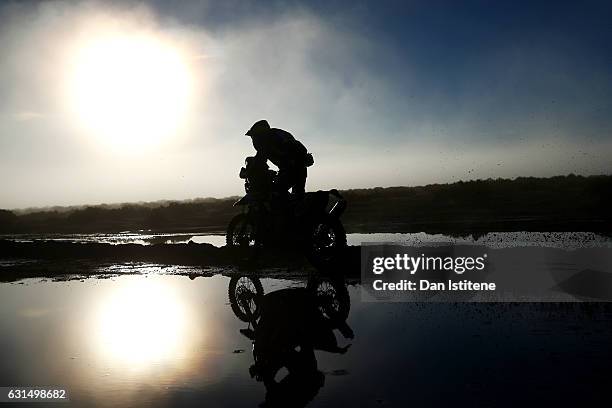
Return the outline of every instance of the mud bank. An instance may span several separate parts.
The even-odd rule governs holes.
[[[120,273],[130,272],[130,265],[147,264],[157,267],[171,266],[180,274],[202,276],[230,270],[284,270],[301,271],[315,268],[300,252],[285,250],[267,250],[255,257],[251,251],[237,248],[217,247],[210,244],[198,244],[191,242],[187,244],[159,244],[151,245],[129,244],[116,245],[99,243],[77,243],[46,241],[20,242],[0,240],[0,281],[10,281],[33,277],[44,277],[51,278],[70,275],[79,276],[102,275],[109,273],[109,265],[123,265]],[[359,276],[360,246],[349,246],[331,264],[317,267],[325,272],[341,269],[346,276]]]

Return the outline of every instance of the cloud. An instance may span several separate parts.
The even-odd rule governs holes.
[[[251,13],[253,4],[227,3],[216,8],[207,2],[185,2],[175,14],[164,3],[78,2],[51,1],[39,3],[14,3],[0,7],[0,89],[4,90],[0,103],[0,207],[192,198],[196,196],[223,196],[241,193],[242,181],[236,175],[246,155],[254,154],[249,139],[242,135],[253,122],[262,118],[295,134],[315,155],[316,166],[310,169],[309,187],[355,187],[442,182],[463,178],[605,172],[611,168],[593,157],[577,156],[569,161],[570,153],[584,145],[589,152],[610,152],[607,122],[596,123],[587,102],[590,98],[605,107],[605,76],[589,81],[587,71],[573,63],[572,55],[556,54],[543,43],[528,47],[502,44],[493,52],[480,54],[462,66],[434,66],[437,77],[415,60],[414,43],[404,48],[341,18],[318,14],[298,6],[277,6],[264,13]],[[107,150],[75,122],[65,104],[70,62],[79,46],[104,29],[135,31],[162,38],[186,52],[196,80],[188,125],[166,144],[154,150],[121,154]],[[552,91],[559,90],[556,105],[545,101]],[[533,154],[535,146],[556,145]],[[492,158],[500,158],[506,165],[498,166]]]
[[[23,111],[21,112],[17,112],[13,114],[12,113],[12,118],[17,121],[27,121],[39,119],[45,116],[44,115],[44,114],[36,112],[28,111]]]
[[[0,122],[2,153],[1,176],[5,189],[0,202],[19,205],[62,202],[123,201],[132,199],[185,198],[197,195],[226,195],[241,192],[241,182],[234,174],[252,149],[243,132],[256,120],[265,117],[274,125],[290,129],[316,152],[322,146],[349,133],[353,138],[365,137],[373,133],[355,122],[355,117],[373,122],[382,120],[368,102],[371,95],[383,93],[380,81],[361,69],[360,57],[367,54],[369,45],[366,39],[356,37],[305,11],[284,12],[275,19],[247,20],[222,30],[209,30],[201,26],[185,25],[168,18],[162,18],[147,6],[113,5],[91,2],[76,3],[48,2],[35,5],[16,5],[2,9],[0,45],[5,56],[0,64],[0,87],[6,91],[0,103],[0,111],[20,123]],[[70,62],[79,45],[102,29],[135,30],[162,37],[189,52],[193,72],[200,79],[191,111],[190,127],[161,150],[139,155],[117,157],[95,144],[85,130],[77,127],[66,106],[66,89]],[[92,183],[100,187],[94,191],[87,187]]]

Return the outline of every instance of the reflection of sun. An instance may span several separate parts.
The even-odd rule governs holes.
[[[186,338],[187,324],[186,309],[180,298],[171,288],[151,279],[141,279],[128,282],[113,292],[100,306],[95,324],[97,328],[97,350],[107,359],[117,360],[134,368],[145,366],[177,358],[181,353],[182,341]]]
[[[68,83],[68,93],[71,110],[80,123],[113,147],[123,150],[142,148],[155,144],[176,132],[185,118],[191,86],[191,76],[186,60],[179,49],[150,35],[126,35],[109,33],[88,39],[78,46],[73,56]]]

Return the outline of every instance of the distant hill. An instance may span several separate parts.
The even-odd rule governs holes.
[[[466,234],[490,231],[590,231],[607,233],[611,231],[612,176],[580,176],[570,175],[547,178],[524,177],[513,179],[491,179],[411,187],[396,187],[346,190],[342,192],[349,204],[343,219],[347,232],[418,232]],[[223,232],[230,219],[240,210],[232,207],[235,197],[220,199],[211,198],[180,201],[59,208],[22,212],[0,211],[0,233],[82,233],[132,231],[137,230],[211,232]]]

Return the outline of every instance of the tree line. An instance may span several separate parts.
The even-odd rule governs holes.
[[[569,175],[546,178],[524,177],[513,179],[489,179],[411,187],[394,187],[345,190],[341,192],[348,201],[348,207],[342,221],[348,232],[409,232],[476,233],[488,231],[595,231],[609,233],[611,224],[610,207],[612,196],[612,176],[583,176]],[[239,210],[232,206],[236,197],[219,199],[201,199],[171,202],[89,206],[74,208],[58,208],[21,212],[0,210],[0,232],[5,234],[20,233],[88,233],[144,230],[165,231],[223,231],[230,220]]]

